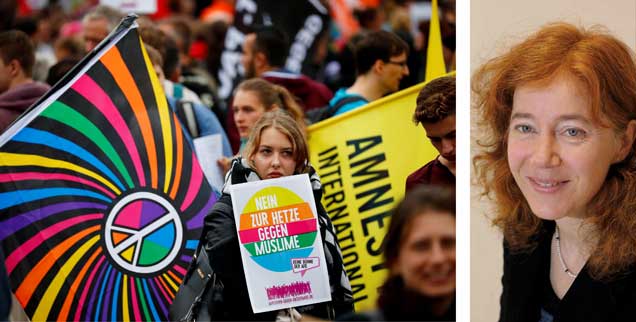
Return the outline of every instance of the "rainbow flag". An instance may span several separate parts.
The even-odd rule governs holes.
[[[372,310],[376,308],[378,289],[386,279],[387,271],[382,250],[382,244],[391,218],[392,210],[404,196],[407,176],[437,156],[438,152],[425,136],[425,132],[411,121],[418,94],[428,81],[384,97],[352,111],[312,125],[308,129],[308,139],[311,163],[321,177],[324,192],[322,202],[333,223],[342,253],[344,266],[351,285],[356,311]],[[408,152],[405,152],[405,141],[408,140]]]
[[[32,321],[63,320],[159,321],[168,319],[168,309],[185,274],[201,233],[203,221],[216,199],[184,135],[182,127],[170,108],[138,34],[134,15],[123,20],[118,28],[0,137],[0,241],[13,291]]]

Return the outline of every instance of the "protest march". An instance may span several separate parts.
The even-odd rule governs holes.
[[[150,5],[135,1],[127,11],[117,4],[80,7],[20,5],[7,28],[0,30],[0,58],[19,75],[6,89],[0,83],[0,240],[3,295],[12,312],[0,310],[0,319],[133,321],[204,320],[298,320],[303,316],[330,320],[377,308],[380,291],[390,274],[383,247],[395,207],[405,198],[407,177],[431,161],[444,160],[454,188],[454,121],[452,125],[452,156],[431,143],[413,116],[427,84],[440,77],[454,79],[454,47],[445,40],[455,34],[448,19],[454,19],[454,0],[409,5],[369,3],[356,7],[341,1],[281,1],[239,0],[210,2],[208,6],[187,7],[184,0],[167,7],[159,1]],[[29,18],[32,24],[59,23],[55,53],[41,76],[41,42],[24,27]],[[19,82],[39,86],[30,101],[13,114],[4,113],[4,99],[20,89]],[[396,22],[409,14],[421,20],[424,15],[431,31],[421,35],[418,28]],[[396,20],[393,32],[374,27],[388,11]],[[202,23],[180,18],[200,16]],[[445,294],[454,300],[454,274],[452,291]],[[408,30],[417,30],[415,40]],[[332,46],[339,55],[331,57]]]

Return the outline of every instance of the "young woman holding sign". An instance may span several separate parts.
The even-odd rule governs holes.
[[[636,68],[633,52],[623,43],[602,30],[592,29],[586,30],[562,22],[546,26],[501,56],[493,59],[480,68],[473,81],[482,122],[491,134],[489,140],[480,142],[486,150],[474,160],[486,193],[492,196],[496,204],[494,222],[502,230],[504,239],[504,266],[500,321],[634,321],[636,314],[636,158],[634,142],[636,131]]]
[[[294,319],[298,319],[297,312],[332,320],[337,315],[351,311],[353,307],[353,299],[348,279],[342,261],[342,257],[330,219],[320,202],[322,193],[320,180],[312,167],[308,164],[308,150],[304,132],[298,124],[287,112],[279,110],[267,113],[255,124],[241,156],[233,160],[232,167],[226,176],[226,181],[221,198],[217,202],[205,220],[204,235],[212,267],[224,286],[222,305],[216,305],[211,315],[216,320],[251,320],[272,321],[291,312]],[[242,264],[230,192],[230,185],[304,173],[309,176],[313,190],[330,281],[332,301],[303,307],[297,307],[295,311],[277,311],[256,314],[252,311]]]

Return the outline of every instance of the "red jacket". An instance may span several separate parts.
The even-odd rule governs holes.
[[[4,132],[9,125],[21,114],[26,110],[51,88],[46,84],[38,82],[32,82],[30,83],[22,84],[14,87],[5,92],[0,95],[0,133]]]
[[[333,95],[332,91],[325,85],[319,82],[313,80],[308,77],[301,74],[295,74],[283,71],[269,71],[264,73],[263,73],[261,77],[270,82],[284,87],[292,94],[298,98],[300,104],[306,112],[307,111],[319,107],[328,105]]]

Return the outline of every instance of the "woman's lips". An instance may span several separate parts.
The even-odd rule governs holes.
[[[268,178],[277,178],[282,176],[282,173],[275,171],[268,173]]]
[[[570,180],[564,180],[546,179],[534,177],[527,177],[529,182],[536,191],[548,193],[552,193],[557,191],[564,187]]]
[[[438,286],[440,285],[444,285],[448,283],[454,279],[454,275],[455,271],[452,267],[447,269],[439,270],[426,271],[423,277],[430,283]]]

